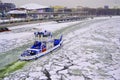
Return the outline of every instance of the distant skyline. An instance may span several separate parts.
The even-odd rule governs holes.
[[[115,7],[119,7],[120,9],[120,0],[1,0],[2,2],[9,3],[14,3],[17,7],[21,6],[25,4],[32,3],[36,3],[41,5],[50,6],[56,6],[57,5],[67,7],[69,8],[74,7],[72,8],[79,6],[88,7],[92,8],[105,7],[103,6],[107,5],[111,8]]]

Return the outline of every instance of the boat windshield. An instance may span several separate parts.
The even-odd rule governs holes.
[[[27,50],[27,53],[31,55],[36,55],[37,53],[37,51],[33,50]]]

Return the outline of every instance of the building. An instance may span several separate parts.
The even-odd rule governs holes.
[[[38,13],[52,12],[54,11],[52,7],[51,9],[50,7],[37,4],[33,3],[29,3],[31,4],[26,4],[19,7],[20,8],[13,9],[13,10],[8,12],[8,15],[9,13],[11,17],[18,18],[26,18],[33,19],[37,19],[41,17],[45,17],[46,16],[47,18],[47,15],[43,14],[41,15]]]
[[[28,3],[30,4],[26,4],[19,7],[19,8],[23,8],[31,12],[35,12],[33,11],[38,12],[53,12],[53,9],[48,6],[41,5],[34,3]]]
[[[8,12],[7,14],[12,18],[26,18],[27,16],[27,11],[23,9],[16,9],[18,8],[14,9]]]
[[[2,1],[0,1],[0,14],[2,14],[2,17],[5,17],[7,12],[14,8],[16,8],[15,4],[11,3],[2,3]]]
[[[105,4],[104,9],[109,9],[109,7],[110,6],[106,5]]]

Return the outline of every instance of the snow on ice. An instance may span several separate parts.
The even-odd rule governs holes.
[[[120,17],[113,17],[115,18],[99,19],[87,20],[77,25],[73,25],[75,26],[73,27],[78,29],[72,30],[67,32],[63,31],[64,35],[64,40],[63,45],[60,49],[53,52],[52,53],[41,58],[28,64],[22,69],[13,73],[3,79],[5,80],[9,79],[10,80],[22,79],[29,80],[27,79],[36,80],[82,80],[120,80],[120,35]],[[51,27],[51,31],[54,25],[55,26],[63,26],[67,24],[68,25],[67,23],[57,24],[58,23],[51,24],[47,25],[43,25],[45,30],[46,28],[44,27],[48,26]]]
[[[80,21],[76,22],[63,23],[57,24],[57,23],[53,21],[54,22],[48,22],[42,23],[32,24],[20,26],[11,27],[8,29],[12,30],[10,32],[6,32],[0,33],[0,52],[3,52],[8,51],[17,47],[21,46],[30,42],[33,40],[34,40],[34,31],[48,30],[52,32],[56,30],[60,29],[64,27],[66,27],[73,24],[77,23]]]

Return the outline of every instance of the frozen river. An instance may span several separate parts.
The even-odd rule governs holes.
[[[3,80],[120,80],[120,34],[120,17],[115,17],[117,18],[98,19],[88,20],[82,21],[76,24],[69,25],[69,27],[63,27],[60,29],[54,31],[54,35],[56,36],[60,33],[62,33],[64,35],[64,39],[63,46],[59,49],[35,61],[29,62],[26,66],[25,64],[24,68],[13,73],[12,73]],[[23,47],[19,48],[17,49],[19,49],[17,53],[21,54],[20,53]],[[28,46],[23,46],[26,47]]]

